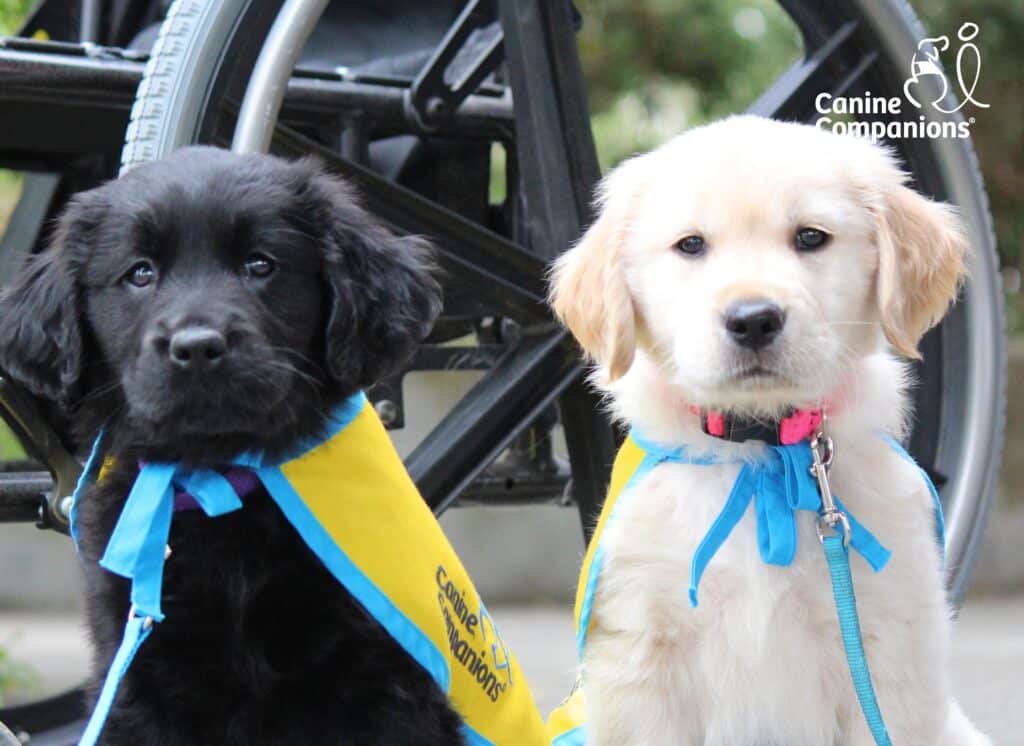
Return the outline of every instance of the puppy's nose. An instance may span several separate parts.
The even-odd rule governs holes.
[[[184,369],[195,370],[203,370],[214,367],[221,361],[227,350],[227,343],[223,334],[209,327],[195,326],[190,326],[175,332],[171,337],[168,350],[172,363]]]
[[[737,345],[755,351],[762,349],[771,343],[782,331],[785,321],[785,313],[777,304],[762,299],[741,300],[732,304],[725,310],[724,323],[728,334]]]

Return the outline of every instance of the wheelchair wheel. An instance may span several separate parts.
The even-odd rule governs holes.
[[[924,362],[917,368],[916,415],[910,449],[939,485],[947,515],[950,596],[957,604],[963,596],[994,491],[1003,431],[1005,374],[1002,301],[990,214],[978,166],[969,139],[922,139],[893,142],[922,192],[957,203],[967,224],[974,248],[970,280],[961,303],[923,342]],[[227,0],[217,3],[180,0],[171,8],[140,89],[124,151],[123,167],[161,156],[192,142],[230,143],[237,130],[245,133],[245,149],[284,146],[284,153],[313,149],[346,175],[355,172],[324,137],[290,141],[276,114],[298,54],[326,5],[328,15],[342,9],[323,0],[291,0],[287,3]],[[569,244],[585,220],[589,190],[597,175],[578,68],[568,25],[572,23],[569,4],[503,0],[498,14],[504,27],[507,82],[513,93],[515,130],[508,149],[517,156],[520,195],[527,204],[505,233],[544,260]],[[813,98],[820,90],[855,95],[868,89],[876,95],[900,95],[907,65],[924,30],[904,0],[824,2],[784,0],[780,3],[802,32],[806,56],[778,79],[751,108],[755,113],[804,121],[814,118]],[[573,470],[588,470],[573,486],[587,518],[599,506],[610,445],[608,437],[568,438]],[[423,477],[452,453],[419,449],[412,457],[413,472]],[[448,485],[462,486],[486,464],[462,462]],[[529,28],[516,24],[531,17],[546,25],[546,49],[528,36]],[[255,65],[253,96],[259,96],[263,109],[238,109]],[[544,111],[543,98],[557,91],[563,103],[561,115]],[[279,10],[292,33],[275,38],[270,29]],[[570,205],[572,218],[560,221],[544,211],[557,204]],[[556,174],[543,162],[560,156],[568,162],[570,173]],[[494,416],[484,399],[472,411],[477,418]],[[545,195],[530,190],[530,180],[559,193]],[[582,398],[577,409],[593,407],[593,398]],[[485,305],[491,288],[477,287]],[[535,381],[542,386],[560,385],[549,379]],[[540,228],[549,230],[547,241],[539,240]],[[451,495],[431,503],[443,508]],[[476,13],[488,4],[470,2]],[[337,64],[348,64],[340,51]]]
[[[592,392],[582,383],[582,366],[567,335],[553,324],[545,305],[544,271],[548,261],[581,231],[598,171],[573,36],[574,23],[570,4],[446,0],[426,7],[414,1],[336,3],[317,0],[278,2],[229,0],[216,4],[182,0],[172,5],[149,62],[132,115],[122,159],[122,170],[198,141],[295,156],[311,152],[358,185],[368,206],[398,229],[427,234],[441,250],[441,265],[449,279],[440,334],[474,329],[488,352],[440,363],[441,369],[462,368],[469,357],[487,371],[484,377],[410,456],[405,463],[437,513],[447,507],[516,439],[558,406],[565,424],[576,496],[589,526],[596,519],[614,455],[615,437]],[[285,89],[299,81],[332,74],[349,85],[375,88],[351,111],[335,113],[335,121],[315,129],[291,116],[286,102],[280,122],[277,115]],[[491,497],[513,482],[528,499],[560,500],[569,474],[540,467],[520,479],[491,477],[483,489]],[[493,141],[511,152],[509,192],[502,206],[488,205],[489,160]],[[378,121],[387,87],[402,89],[401,123]],[[454,57],[463,59],[461,76],[473,85],[456,91],[443,78]],[[533,103],[533,111],[510,110],[508,89]],[[385,27],[383,48],[365,44],[361,37]],[[247,108],[246,92],[267,97]],[[302,70],[289,83],[297,57]],[[433,99],[417,105],[420,92]],[[426,171],[441,171],[441,183]]]
[[[0,746],[21,746],[21,741],[15,737],[15,735],[0,721]]]

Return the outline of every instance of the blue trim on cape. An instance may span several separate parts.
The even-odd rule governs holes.
[[[936,525],[935,527],[936,535],[941,554],[943,565],[945,561],[945,525],[943,509],[939,494],[933,482],[925,470],[920,466],[909,452],[905,449],[901,443],[891,436],[882,434],[882,437],[895,452],[917,468],[932,496],[934,504]]]
[[[102,454],[104,450],[104,429],[101,428],[91,447],[90,452],[72,495],[72,501],[69,513],[69,529],[76,551],[79,551],[79,536],[77,520],[80,503],[82,497],[90,485],[94,483],[102,465]]]
[[[557,736],[552,742],[552,746],[585,746],[586,741],[585,726],[578,726]]]
[[[582,661],[586,638],[593,609],[594,599],[601,569],[605,559],[605,553],[603,544],[599,542],[596,547],[590,565],[581,605],[576,640],[578,660]],[[660,462],[657,457],[648,451],[624,486],[606,522],[605,531],[611,525],[616,518],[619,508],[637,483],[649,474]]]

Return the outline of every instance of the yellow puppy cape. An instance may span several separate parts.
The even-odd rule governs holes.
[[[456,554],[410,478],[374,410],[360,392],[338,409],[324,441],[307,444],[295,457],[280,463],[265,462],[260,455],[244,455],[235,465],[252,470],[296,530],[334,576],[436,681],[465,721],[465,734],[470,745],[527,746],[551,743],[523,675]],[[159,578],[162,574],[162,559],[155,579],[145,556],[147,543],[157,547],[162,557],[171,518],[174,489],[187,489],[208,514],[215,515],[244,507],[220,473],[209,470],[182,471],[173,465],[146,464],[133,489],[101,563],[111,571],[133,578],[133,612],[121,647],[128,662],[155,622],[164,618],[159,607]],[[144,510],[133,510],[133,500],[148,472],[156,484],[143,485],[150,496]],[[96,738],[106,711],[94,713]],[[83,484],[95,477],[96,464],[88,465]],[[116,675],[108,700],[112,700],[123,669]],[[104,709],[102,694],[96,710]]]
[[[655,465],[656,461],[646,454],[631,437],[624,442],[615,459],[608,493],[596,528],[587,549],[580,573],[575,602],[574,615],[578,654],[581,660],[600,569],[604,559],[604,551],[600,539],[618,500],[631,482],[635,482]],[[548,723],[548,734],[554,746],[581,746],[585,745],[583,692],[577,680],[577,686],[567,699],[551,713]]]

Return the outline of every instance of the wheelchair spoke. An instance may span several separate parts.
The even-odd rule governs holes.
[[[61,183],[60,175],[45,173],[30,173],[25,178],[17,206],[9,218],[7,226],[0,240],[0,289],[14,278],[18,269],[30,253],[39,248],[40,239],[52,217]]]
[[[534,0],[501,0],[499,6],[515,107],[518,160],[526,206],[525,241],[534,253],[551,259],[577,239],[589,218],[592,190],[600,175],[579,62],[576,55],[570,4],[538,2]]]
[[[554,257],[578,238],[589,219],[592,191],[600,175],[575,39],[571,4],[526,0],[500,0],[500,11],[515,106],[519,166],[527,210],[525,230],[527,245],[540,256]],[[600,405],[599,397],[579,377],[575,377],[558,403],[573,475],[572,486],[586,537],[594,525],[607,489],[616,448],[613,430]]]
[[[494,0],[470,0],[437,48],[433,56],[411,85],[410,102],[414,115],[429,126],[450,116],[462,103],[497,67],[503,59],[503,39],[500,29],[493,28],[495,21]],[[453,65],[474,33],[487,31],[487,38],[472,51],[470,60],[459,65]],[[446,73],[451,73],[452,81],[448,83]]]
[[[348,178],[358,186],[368,207],[380,218],[402,231],[429,236],[436,244],[447,281],[465,293],[481,299],[496,312],[522,322],[529,322],[550,318],[545,302],[544,263],[509,240],[359,165],[340,157],[336,153],[279,124],[275,129],[272,150],[293,155],[311,153],[319,156],[330,169]]]
[[[607,490],[614,458],[620,444],[619,433],[609,425],[604,415],[601,397],[581,376],[568,386],[559,401],[559,410],[564,428],[572,475],[572,492],[580,515],[584,540],[588,542],[596,526]]]
[[[877,53],[873,52],[863,56],[852,66],[848,64],[852,39],[857,29],[857,22],[849,21],[838,28],[832,35],[805,58],[795,63],[778,78],[746,111],[751,114],[785,120],[809,121],[815,116],[815,97],[822,92],[828,92],[835,96],[844,95],[863,75],[877,57]]]
[[[519,342],[495,364],[494,368],[468,392],[407,458],[406,466],[430,507],[437,513],[441,512],[507,447],[514,437],[526,427],[569,385],[580,377],[583,367],[565,331],[552,329],[539,333],[525,333]]]
[[[40,504],[43,509],[38,514],[40,526],[63,531],[68,531],[69,519],[66,509],[65,499],[71,496],[82,470],[81,465],[66,446],[61,437],[50,425],[33,399],[14,382],[0,375],[0,415],[15,434],[28,452],[50,469],[55,479],[54,487]]]

